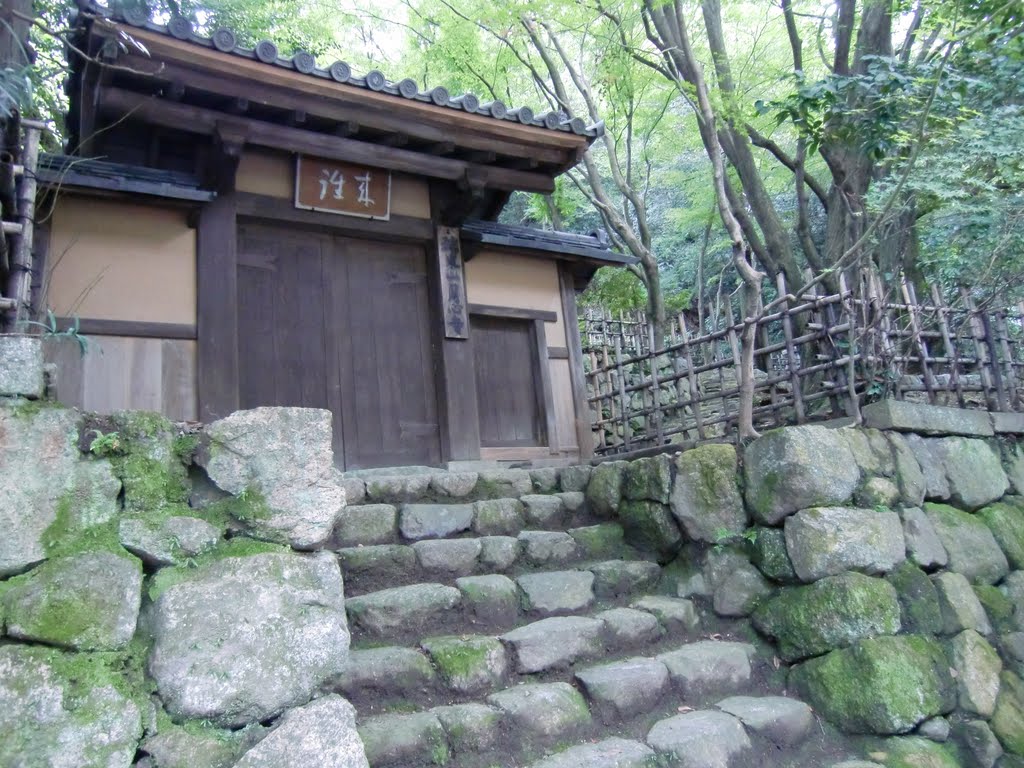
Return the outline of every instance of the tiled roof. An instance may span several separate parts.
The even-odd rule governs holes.
[[[150,195],[183,200],[207,201],[216,197],[213,191],[200,189],[199,180],[188,174],[72,156],[43,153],[39,158],[37,174],[40,181],[51,186],[82,187]]]
[[[590,235],[544,230],[523,226],[502,224],[492,221],[470,220],[463,223],[461,232],[464,239],[479,242],[486,245],[522,248],[571,255],[598,262],[621,265],[637,263],[638,259],[610,250],[607,236],[603,231]]]
[[[528,107],[511,108],[497,100],[485,103],[472,93],[453,95],[441,85],[424,92],[415,80],[408,78],[395,82],[388,79],[384,73],[374,69],[362,76],[356,75],[345,61],[336,61],[325,66],[308,52],[298,51],[290,57],[282,57],[276,44],[269,40],[261,41],[252,49],[239,45],[238,36],[230,29],[221,27],[208,36],[198,33],[190,19],[173,15],[165,25],[155,22],[144,7],[138,6],[104,8],[89,0],[78,0],[82,10],[90,14],[162,34],[184,41],[273,66],[295,71],[312,78],[327,79],[409,100],[432,103],[438,107],[462,111],[556,131],[570,132],[593,139],[603,134],[604,122],[588,126],[583,119],[557,111],[550,111],[538,114]]]

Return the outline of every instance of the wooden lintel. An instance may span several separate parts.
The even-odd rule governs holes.
[[[202,134],[211,134],[232,125],[237,132],[244,133],[249,144],[307,154],[448,180],[470,180],[481,183],[488,188],[545,193],[554,191],[554,179],[542,174],[478,165],[459,160],[439,157],[306,130],[273,124],[250,118],[232,117],[213,110],[168,101],[116,88],[108,88],[101,93],[100,107],[121,116],[127,115],[152,124]]]
[[[270,221],[319,230],[329,229],[370,239],[392,240],[422,243],[434,237],[434,227],[430,220],[393,214],[387,222],[295,208],[290,201],[275,197],[250,193],[237,192],[235,196],[238,216]]]
[[[489,305],[475,304],[471,303],[467,306],[470,314],[509,318],[535,320],[546,322],[557,322],[558,317],[556,312],[549,311]]]

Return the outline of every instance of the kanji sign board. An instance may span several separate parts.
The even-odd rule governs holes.
[[[389,220],[390,214],[391,172],[380,169],[307,156],[299,155],[296,162],[295,206],[299,208],[374,219]]]

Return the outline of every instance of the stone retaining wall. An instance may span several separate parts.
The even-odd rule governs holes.
[[[749,621],[750,636],[771,645],[792,691],[845,732],[887,737],[877,759],[888,766],[1024,766],[1024,450],[1012,419],[995,426],[959,412],[904,404],[878,406],[867,417],[888,429],[800,426],[768,432],[739,453],[729,445],[708,445],[680,454],[560,470],[340,476],[333,466],[328,412],[285,408],[241,412],[198,431],[184,430],[148,413],[93,417],[41,402],[9,401],[0,404],[0,659],[0,765],[227,768],[231,766],[367,766],[351,705],[325,684],[344,670],[350,642],[341,572],[332,548],[349,527],[373,522],[345,518],[345,500],[402,501],[497,491],[505,496],[584,493],[587,513],[621,522],[629,542],[661,562],[661,592],[695,600],[724,619]]]

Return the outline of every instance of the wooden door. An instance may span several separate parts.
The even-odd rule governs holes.
[[[471,322],[481,443],[481,447],[499,447],[542,446],[547,444],[546,420],[535,333],[535,321],[522,319],[473,315]]]
[[[337,238],[335,256],[330,260],[326,278],[332,298],[332,326],[339,330],[340,408],[344,424],[344,457],[346,468],[432,464],[440,462],[440,445],[433,358],[431,350],[425,251],[415,246]]]
[[[429,333],[425,252],[414,246],[383,244],[246,224],[240,229],[238,254],[240,406],[281,405],[327,408],[333,412],[335,459],[345,469],[439,463],[440,459],[439,427]]]

